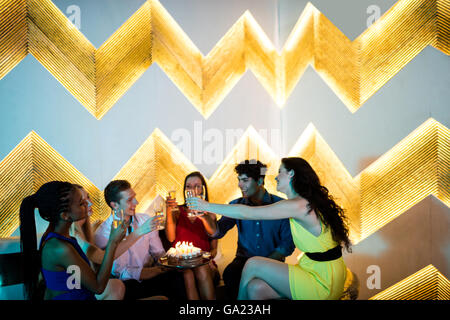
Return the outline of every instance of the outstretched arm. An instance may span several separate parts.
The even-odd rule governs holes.
[[[153,217],[151,217],[148,219],[135,230],[131,233],[117,245],[117,248],[114,255],[114,259],[117,259],[133,245],[134,245],[139,238],[148,233],[156,229],[158,220]],[[104,258],[105,250],[101,249],[94,244],[88,243],[86,246],[87,248],[85,252],[89,259],[91,261],[97,264],[101,264],[101,263]]]
[[[170,198],[166,200],[166,220],[165,231],[166,237],[169,242],[173,242],[176,238],[176,227],[179,216],[179,211],[174,212],[174,208],[178,206],[176,202],[172,199],[171,200]]]
[[[115,229],[113,229],[109,238],[98,273],[94,272],[89,265],[72,246],[65,243],[59,243],[50,252],[46,252],[43,258],[46,260],[50,261],[50,264],[62,266],[65,269],[72,266],[78,266],[81,273],[81,284],[89,290],[97,294],[103,293],[109,279],[114,258],[114,254],[118,244],[123,239],[128,225],[124,224]]]
[[[250,206],[238,204],[226,205],[221,204],[209,203],[198,198],[190,198],[186,200],[189,207],[194,210],[212,212],[236,219],[249,220],[272,220],[288,218],[294,218],[300,220],[302,220],[308,211],[308,204],[307,200],[300,198],[284,200],[269,205],[261,206]]]

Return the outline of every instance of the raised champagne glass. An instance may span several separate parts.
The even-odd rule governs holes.
[[[114,228],[118,228],[119,225],[123,222],[124,214],[123,209],[112,209],[111,212],[111,214],[113,218],[113,222]]]
[[[162,202],[157,202],[159,203],[155,204],[155,219],[156,217],[159,221],[158,225],[157,230],[161,230],[165,229],[165,217],[164,210]]]
[[[187,201],[188,198],[196,197],[196,194],[195,189],[187,189],[185,193],[185,197]],[[190,209],[188,209],[187,216],[190,217],[194,217],[196,216],[196,212]]]
[[[176,188],[173,188],[173,189],[169,191],[169,198],[176,202],[176,190],[177,192]],[[172,206],[172,213],[180,212],[179,211],[178,206],[174,206],[173,208]]]

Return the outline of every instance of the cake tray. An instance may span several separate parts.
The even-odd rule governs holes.
[[[194,268],[207,264],[211,260],[211,256],[209,252],[206,252],[202,251],[202,259],[200,259],[191,263],[186,263],[182,265],[170,263],[167,255],[165,255],[158,259],[158,264],[164,267],[176,269],[187,269]]]

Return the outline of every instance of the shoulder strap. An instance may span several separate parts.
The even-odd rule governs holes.
[[[79,245],[76,239],[74,238],[68,238],[57,233],[51,232],[47,234],[46,237],[41,239],[41,244],[51,238],[56,238],[63,241],[69,242],[77,251],[80,256],[89,264],[91,263]]]

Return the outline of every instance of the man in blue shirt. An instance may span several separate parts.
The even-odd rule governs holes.
[[[214,231],[210,236],[213,238],[220,239],[232,228],[236,225],[238,230],[238,245],[235,259],[226,267],[223,273],[223,278],[227,292],[228,298],[233,299],[237,298],[242,270],[246,262],[250,257],[257,256],[261,256],[284,261],[286,256],[291,255],[295,248],[292,238],[289,221],[288,219],[272,220],[238,220],[223,216],[220,220],[213,224],[210,228]],[[267,166],[256,160],[246,160],[236,166],[235,170],[238,175],[238,185],[242,193],[242,197],[231,201],[230,204],[243,204],[251,206],[259,206],[271,204],[279,201],[283,199],[275,195],[268,193],[264,186],[264,179]]]

